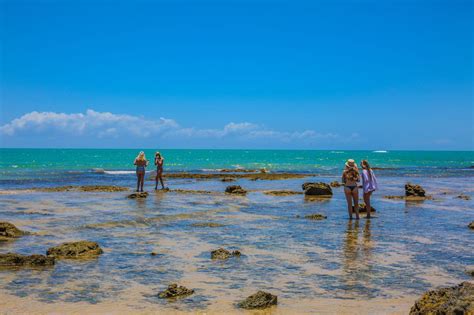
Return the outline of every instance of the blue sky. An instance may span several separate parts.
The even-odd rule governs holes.
[[[0,146],[5,147],[133,147],[197,148],[385,149],[474,150],[473,75],[473,1],[183,1],[17,1],[0,0],[1,45],[0,74]]]

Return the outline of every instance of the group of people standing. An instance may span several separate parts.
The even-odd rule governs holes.
[[[143,192],[144,181],[146,169],[147,165],[148,167],[149,162],[146,158],[145,154],[142,150],[135,159],[133,164],[136,166],[137,182],[137,187],[136,192]],[[164,159],[159,151],[155,153],[154,165],[156,166],[155,189],[156,191],[158,188],[158,182],[160,182],[163,190],[165,189],[163,180],[162,176],[163,172]]]
[[[367,160],[362,160],[360,164],[362,171],[360,172],[357,165],[353,159],[349,159],[345,164],[344,170],[342,174],[342,180],[344,187],[344,191],[348,208],[349,218],[352,219],[355,211],[356,220],[360,218],[359,213],[359,184],[362,179],[363,198],[366,206],[367,219],[371,217],[371,196],[374,191],[378,189],[378,185],[376,177]],[[143,192],[144,181],[146,169],[149,163],[145,156],[145,154],[142,150],[135,159],[133,164],[136,166],[137,182],[137,192]],[[155,189],[156,191],[158,188],[158,183],[160,182],[163,190],[165,188],[162,176],[163,172],[164,159],[160,152],[155,152],[154,165],[156,166]]]
[[[357,165],[353,159],[350,159],[345,163],[345,167],[342,176],[342,181],[344,185],[344,191],[347,202],[349,216],[352,220],[354,211],[357,219],[359,219],[359,183],[362,178],[363,199],[366,206],[367,219],[371,217],[371,204],[370,199],[373,192],[378,189],[378,185],[376,177],[367,160],[362,160],[361,164],[362,172],[359,171]]]

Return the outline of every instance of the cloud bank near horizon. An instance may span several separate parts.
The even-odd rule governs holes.
[[[183,140],[199,139],[211,141],[242,142],[270,142],[274,144],[281,144],[304,145],[322,142],[331,142],[342,143],[349,140],[354,140],[360,137],[356,133],[343,137],[339,134],[330,132],[324,133],[313,130],[292,131],[282,130],[276,130],[251,122],[230,122],[219,129],[202,129],[191,126],[181,126],[176,120],[168,118],[150,119],[144,117],[124,114],[116,114],[109,112],[99,112],[89,108],[85,113],[30,112],[5,124],[0,127],[0,135],[5,139],[30,135],[41,138],[57,138],[66,137],[70,138],[92,139],[104,141],[115,139],[131,138],[143,140],[153,138]]]

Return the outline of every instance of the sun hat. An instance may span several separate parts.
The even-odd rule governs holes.
[[[345,166],[349,168],[356,167],[355,161],[352,159],[348,159],[346,163],[345,162]]]

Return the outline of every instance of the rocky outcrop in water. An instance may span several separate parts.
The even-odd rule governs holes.
[[[10,240],[13,239],[18,238],[29,233],[22,231],[16,227],[16,226],[8,222],[2,221],[0,223],[0,241]]]
[[[191,224],[191,226],[196,227],[212,227],[210,228],[219,227],[223,227],[224,225],[219,223],[213,222],[198,222],[200,223],[195,223]]]
[[[304,193],[295,191],[281,190],[276,190],[274,191],[264,191],[263,193],[267,195],[278,196],[283,196],[300,195]]]
[[[468,201],[466,200],[471,200],[471,197],[467,195],[461,194],[456,197],[456,198],[464,200]]]
[[[384,198],[394,200],[404,200],[410,202],[415,202],[429,200],[433,200],[433,197],[431,196],[426,196],[422,197],[418,196],[397,196],[387,195],[389,196],[384,196]]]
[[[307,182],[302,185],[302,188],[306,196],[314,196],[329,197],[333,195],[332,189],[331,189],[330,185],[321,182],[317,183],[313,183]]]
[[[258,292],[248,297],[243,301],[239,303],[238,302],[238,307],[245,309],[262,309],[267,308],[273,305],[277,305],[277,296],[271,294],[267,292],[262,291],[258,291]]]
[[[127,196],[127,198],[132,199],[143,199],[148,197],[148,192],[137,192],[133,193]]]
[[[241,256],[241,252],[237,250],[231,252],[225,249],[221,248],[218,249],[211,252],[211,258],[214,259],[225,260],[231,257],[237,257]]]
[[[405,186],[405,196],[408,197],[426,197],[425,195],[425,191],[420,185],[416,185],[408,183]]]
[[[468,269],[467,271],[466,269],[466,274],[467,274],[472,277],[474,277],[474,269]]]
[[[367,212],[367,208],[365,203],[360,203],[359,206],[359,212],[361,213],[365,213]],[[371,212],[376,212],[376,209],[375,208],[371,206]],[[355,210],[353,205],[353,211]]]
[[[311,220],[321,220],[328,219],[326,218],[328,217],[321,214],[309,214],[311,215],[306,215],[304,218]]]
[[[194,293],[194,289],[189,289],[183,286],[181,286],[177,284],[170,284],[167,289],[159,293],[158,296],[160,298],[166,298],[166,299],[183,297],[186,296],[190,295]]]
[[[474,221],[470,222],[468,226],[469,228],[474,230]]]
[[[225,191],[226,193],[231,194],[244,195],[248,192],[245,190],[241,188],[243,187],[236,185],[231,185],[233,186],[228,186]]]
[[[57,258],[78,259],[82,259],[95,258],[102,254],[103,252],[98,243],[90,241],[79,241],[75,242],[69,242],[47,249],[47,256],[52,256]]]
[[[451,314],[455,315],[460,314],[474,314],[474,284],[468,282],[464,282],[456,286],[429,291],[423,295],[420,299],[416,301],[414,306],[410,309],[410,315],[440,314]]]
[[[0,254],[0,267],[23,267],[25,266],[30,267],[51,266],[55,264],[55,257],[49,257],[42,255],[24,255],[12,253],[8,253],[6,254]]]
[[[344,185],[343,184],[338,182],[339,181],[334,181],[330,183],[330,186],[334,188],[340,187]]]
[[[196,179],[200,180],[219,179],[228,178],[237,179],[241,179],[243,178],[251,180],[278,180],[295,179],[308,177],[313,175],[309,174],[289,173],[216,173],[167,173],[163,176],[167,178],[180,179]]]
[[[103,185],[89,185],[85,186],[62,186],[56,187],[38,188],[34,190],[36,190],[46,192],[65,192],[69,191],[90,192],[119,192],[126,191],[130,190],[126,187],[115,186]]]
[[[227,177],[225,177],[220,180],[223,182],[232,182],[236,180],[233,178]]]

